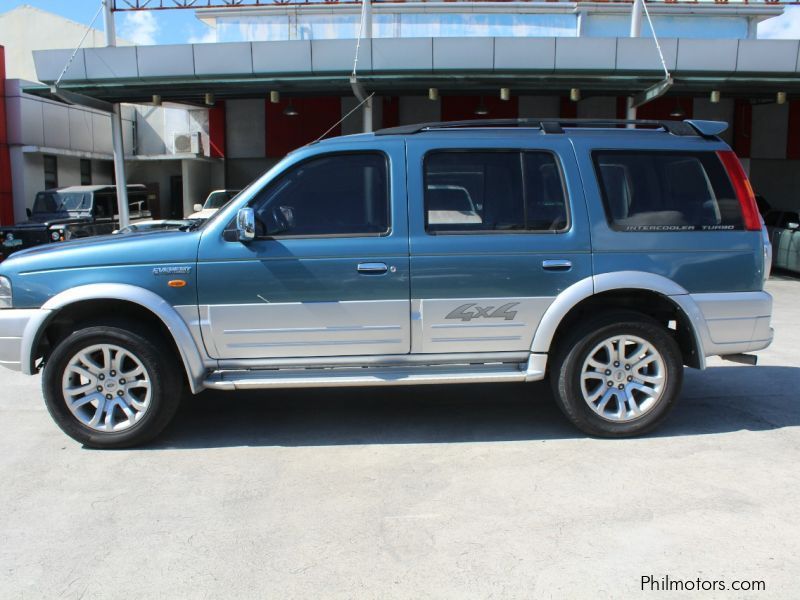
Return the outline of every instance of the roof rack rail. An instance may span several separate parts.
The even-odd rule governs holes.
[[[465,128],[518,127],[539,128],[544,134],[564,134],[564,127],[620,127],[625,126],[659,128],[677,136],[692,136],[715,137],[727,127],[726,123],[710,121],[695,121],[606,119],[519,118],[518,118],[516,119],[489,119],[431,122],[399,126],[377,130],[374,135],[409,135],[432,130]]]

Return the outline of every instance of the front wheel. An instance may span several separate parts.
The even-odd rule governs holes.
[[[638,313],[620,312],[606,315],[587,324],[562,346],[565,350],[556,356],[555,367],[551,374],[555,398],[559,406],[572,423],[589,435],[604,437],[625,437],[643,434],[657,427],[664,419],[680,394],[683,376],[683,368],[680,350],[673,336],[656,321]]]
[[[179,405],[182,388],[177,361],[151,340],[131,331],[133,327],[110,324],[87,327],[72,333],[59,343],[47,361],[43,374],[43,389],[46,406],[56,423],[67,435],[89,447],[102,448],[121,448],[143,444],[159,434],[173,417]],[[158,336],[150,335],[151,339],[158,340]]]

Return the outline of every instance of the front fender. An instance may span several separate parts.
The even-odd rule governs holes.
[[[172,305],[153,292],[133,285],[104,283],[85,285],[69,289],[49,299],[42,307],[36,318],[30,320],[24,331],[22,343],[22,369],[27,375],[35,372],[34,362],[34,352],[38,345],[42,333],[50,321],[65,307],[88,300],[117,300],[135,303],[148,310],[160,319],[172,336],[179,351],[192,390],[195,394],[201,390],[206,368],[204,361],[187,325]]]

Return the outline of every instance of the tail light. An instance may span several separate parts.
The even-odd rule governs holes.
[[[717,154],[728,174],[741,207],[745,229],[751,231],[761,231],[761,221],[753,191],[746,174],[736,154],[731,150],[725,151],[718,151]]]

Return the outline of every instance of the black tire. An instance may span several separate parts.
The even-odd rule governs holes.
[[[603,314],[579,326],[574,333],[562,342],[555,354],[550,376],[555,399],[560,409],[577,428],[591,436],[611,438],[631,437],[644,434],[653,430],[665,419],[680,394],[683,378],[682,356],[677,343],[669,331],[656,321],[643,314],[631,311],[617,311]],[[665,374],[664,388],[660,398],[640,416],[624,421],[613,421],[599,415],[584,398],[581,383],[582,368],[593,349],[605,340],[619,335],[636,336],[650,343],[662,357]],[[614,402],[620,401],[617,397]]]
[[[44,398],[48,411],[58,426],[69,436],[88,447],[104,449],[125,448],[144,444],[160,434],[173,418],[180,404],[183,386],[182,367],[175,356],[166,350],[167,346],[162,336],[139,325],[122,321],[109,321],[89,324],[73,332],[58,343],[45,364],[42,379]],[[64,374],[71,360],[81,351],[99,344],[109,344],[124,349],[138,359],[150,381],[151,396],[146,411],[129,427],[120,431],[98,431],[79,420],[69,408],[62,385]]]

